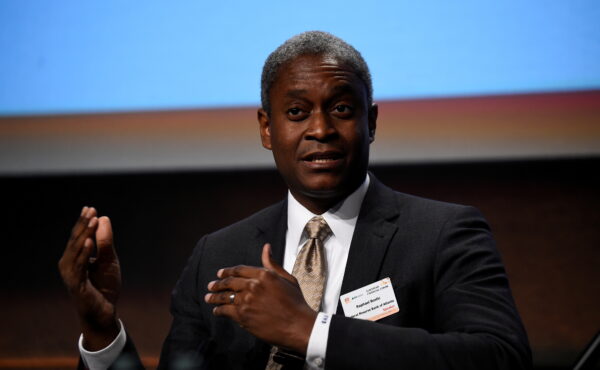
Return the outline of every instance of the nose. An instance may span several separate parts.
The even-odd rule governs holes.
[[[321,142],[331,141],[330,140],[336,137],[337,133],[336,127],[329,116],[324,112],[314,112],[308,121],[308,126],[305,133],[305,140],[315,140]]]

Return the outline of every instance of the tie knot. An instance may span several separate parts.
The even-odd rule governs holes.
[[[332,232],[325,220],[322,216],[316,216],[307,222],[305,229],[310,239],[317,239],[324,243],[326,238],[330,236]]]

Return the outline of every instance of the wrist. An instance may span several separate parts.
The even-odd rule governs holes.
[[[94,323],[96,324],[91,324],[82,320],[81,326],[83,337],[83,347],[88,351],[92,352],[102,350],[112,343],[121,331],[121,325],[116,317],[102,324]]]
[[[303,355],[306,355],[311,333],[317,317],[318,313],[314,311],[309,309],[307,313],[298,317],[300,318],[294,322],[297,325],[293,325],[293,331],[290,336],[290,338],[294,338],[291,348],[294,351]]]

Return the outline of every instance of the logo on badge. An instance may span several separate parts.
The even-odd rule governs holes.
[[[344,300],[344,301],[346,304],[350,303],[351,299],[348,297],[347,296]]]

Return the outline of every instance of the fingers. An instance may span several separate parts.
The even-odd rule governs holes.
[[[284,269],[277,262],[272,259],[271,250],[271,245],[267,242],[263,247],[261,258],[263,265],[266,269],[274,271],[279,275],[289,281],[295,284],[296,283],[296,279]]]
[[[87,275],[88,262],[93,253],[94,247],[94,243],[91,238],[87,238],[83,243],[80,253],[78,254],[72,267],[73,273],[78,277],[77,282],[82,281],[86,279]],[[95,217],[92,221],[92,223],[97,223],[97,219]]]
[[[233,320],[239,324],[243,327],[242,323],[241,323],[238,311],[241,298],[239,294],[232,291],[225,291],[217,293],[210,293],[205,296],[205,300],[207,303],[216,305],[213,309],[213,314],[216,316],[220,316],[227,317]]]
[[[239,293],[232,291],[223,291],[219,292],[211,293],[206,294],[204,298],[206,303],[217,305],[224,305],[228,304],[232,305],[233,304],[240,303],[242,299]]]
[[[241,265],[222,269],[217,272],[217,276],[222,279],[230,277],[258,278],[264,273],[264,269],[257,267]],[[271,247],[269,243],[266,243],[263,247],[261,257],[262,263],[265,269],[275,272],[279,275],[291,281],[294,281],[293,276],[288,273],[275,261],[271,257]]]
[[[227,291],[225,290],[232,291],[238,291],[242,290],[247,289],[250,284],[253,280],[245,278],[233,277],[229,277],[219,280],[211,281],[208,285],[208,290],[212,292]]]
[[[261,282],[277,279],[277,276],[281,277],[295,285],[297,285],[296,279],[288,273],[275,261],[271,258],[271,246],[267,242],[263,247],[261,258],[264,268],[241,265],[221,269],[216,273],[220,280],[211,281],[208,286],[209,293],[205,295],[205,301],[210,304],[223,305],[231,303],[230,295],[239,292],[247,292],[260,294],[261,287]]]
[[[76,239],[85,229],[91,218],[96,216],[96,212],[95,208],[85,206],[82,210],[80,216],[78,220],[74,226],[71,233],[71,239]]]
[[[217,275],[220,279],[224,279],[228,277],[235,277],[254,278],[259,276],[265,271],[262,268],[243,265],[240,265],[228,268],[224,268],[218,271]]]
[[[79,218],[73,228],[62,258],[61,261],[68,263],[72,263],[78,257],[82,250],[85,241],[92,236],[96,226],[97,226],[96,211],[93,207],[84,207]]]
[[[92,255],[94,244],[92,237],[98,225],[98,220],[96,216],[96,210],[92,207],[84,207],[77,222],[73,228],[64,253],[59,262],[59,269],[65,283],[70,288],[75,287],[85,278],[88,258]]]
[[[77,246],[81,245],[86,238],[91,236],[91,231],[94,229],[91,229],[90,224],[97,215],[96,209],[92,207],[84,207],[80,216],[80,217],[74,226],[70,237],[69,242],[73,245]]]
[[[233,320],[237,322],[243,327],[243,325],[239,322],[239,318],[238,314],[237,309],[235,306],[231,305],[221,305],[213,308],[213,314],[216,316],[221,316],[228,317]]]
[[[263,266],[268,269],[277,271],[277,268],[280,267],[276,262],[272,260],[271,255],[271,246],[269,243],[265,243],[262,250],[261,259]]]
[[[209,293],[205,295],[205,301],[210,304],[215,304],[219,305],[226,304],[233,304],[231,297],[232,293],[235,296],[237,292],[246,291],[255,292],[258,283],[257,280],[237,277],[229,277],[221,280],[211,281],[208,285]]]
[[[98,218],[98,226],[95,234],[98,254],[97,255],[97,261],[99,262],[110,261],[116,259],[116,252],[114,248],[113,233],[111,223],[109,218],[105,216]]]

